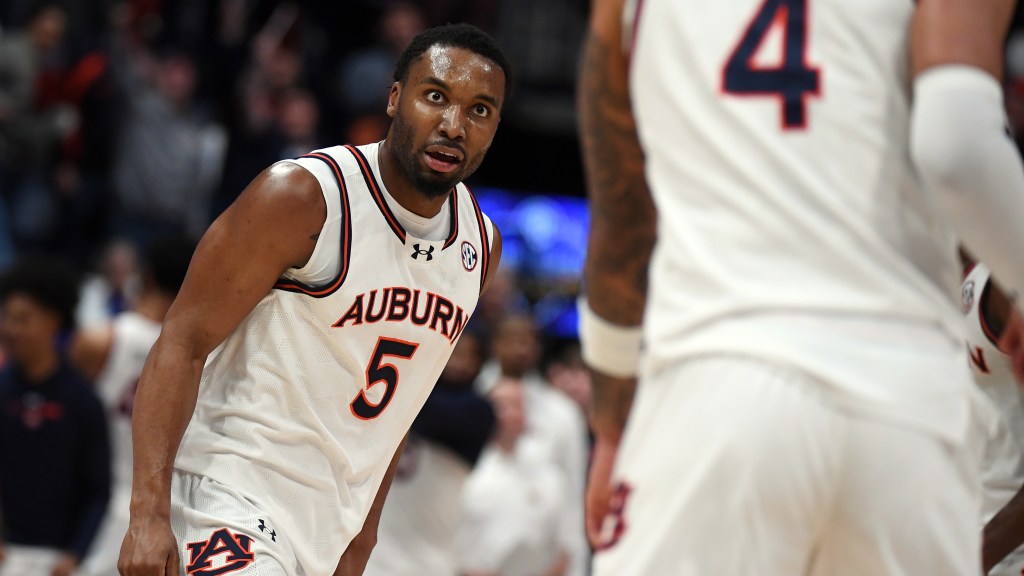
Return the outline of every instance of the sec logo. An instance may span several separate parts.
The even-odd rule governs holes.
[[[468,242],[464,241],[461,246],[461,256],[463,265],[466,271],[472,271],[477,264],[478,260],[477,252],[474,246]]]

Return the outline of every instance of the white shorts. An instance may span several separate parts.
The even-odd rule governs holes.
[[[53,570],[61,558],[61,552],[55,549],[14,544],[6,544],[5,549],[5,558],[0,564],[0,576],[51,576]]]
[[[595,555],[594,576],[832,576],[891,575],[962,576],[980,573],[980,505],[979,454],[981,434],[971,434],[977,446],[954,446],[919,431],[841,412],[830,405],[825,386],[805,374],[753,359],[725,356],[693,359],[643,382],[638,391],[615,466],[614,481],[620,482],[618,516],[607,519],[619,536],[618,541]]]
[[[234,576],[307,576],[298,565],[287,535],[276,531],[274,519],[256,503],[228,487],[203,476],[174,470],[172,480],[170,517],[172,530],[178,543],[181,563],[180,576],[209,576],[229,573]]]

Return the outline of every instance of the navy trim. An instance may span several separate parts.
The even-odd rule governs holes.
[[[365,182],[374,200],[388,224],[399,239],[404,244],[406,241],[406,232],[394,214],[391,210],[383,196],[381,186],[377,183],[376,179],[365,156],[357,148],[346,144],[344,147],[350,151],[355,157],[360,169]]]

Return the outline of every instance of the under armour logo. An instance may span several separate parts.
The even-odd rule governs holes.
[[[420,249],[420,244],[413,244],[414,251],[411,255],[413,259],[418,259],[418,256],[422,255],[426,256],[425,260],[429,261],[433,258],[432,254],[434,250],[435,246],[429,246],[427,250]]]
[[[276,542],[276,532],[271,528],[266,525],[264,519],[259,519],[259,525],[258,527],[261,532],[268,532],[272,539],[272,541]]]

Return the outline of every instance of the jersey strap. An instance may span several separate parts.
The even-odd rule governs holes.
[[[480,256],[481,265],[480,280],[481,293],[488,274],[490,252],[490,242],[487,234],[485,218],[474,195],[470,189],[466,187],[467,194],[473,205],[479,227],[482,249],[482,253]]]
[[[347,191],[344,179],[337,161],[329,155],[321,152],[315,152],[301,157],[304,158],[314,158],[323,162],[329,166],[337,184],[341,199],[341,241],[340,259],[341,263],[337,276],[325,287],[320,288],[308,285],[295,280],[282,278],[273,287],[280,290],[304,294],[318,298],[322,298],[334,293],[343,284],[348,272],[352,240],[351,213]]]

